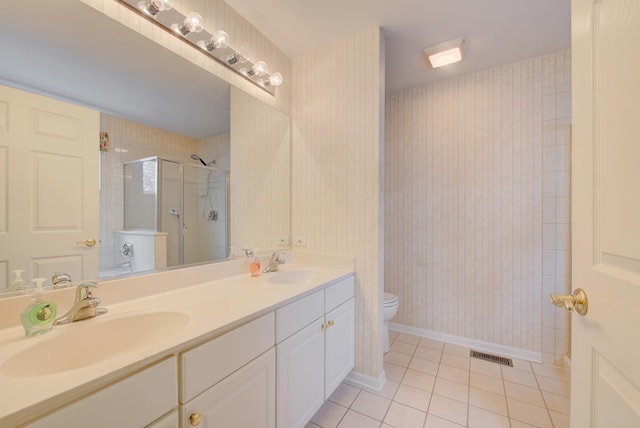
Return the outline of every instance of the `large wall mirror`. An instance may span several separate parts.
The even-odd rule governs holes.
[[[287,248],[289,243],[290,203],[290,118],[285,115],[81,2],[73,0],[62,0],[54,2],[39,2],[35,8],[28,2],[8,2],[0,15],[0,85],[0,250],[0,292],[9,295],[13,270],[25,270],[25,280],[45,276],[49,285],[54,272],[68,272],[73,281],[143,273],[155,270],[226,259],[246,248],[266,250]]]

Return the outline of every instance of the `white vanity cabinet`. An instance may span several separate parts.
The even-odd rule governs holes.
[[[281,308],[276,311],[277,365],[277,428],[291,428],[304,427],[310,419],[353,367],[355,339],[354,320],[354,278],[350,277],[333,285]]]
[[[180,378],[181,426],[185,428],[193,426],[202,428],[213,427],[238,427],[275,428],[276,371],[275,362],[275,326],[274,313],[271,312],[263,316],[180,355]]]
[[[176,357],[171,357],[146,369],[96,392],[26,425],[29,428],[89,426],[93,428],[132,427],[144,427],[154,423],[159,417],[161,422],[165,415],[177,407],[177,372]],[[175,427],[176,425],[159,425],[161,427]]]

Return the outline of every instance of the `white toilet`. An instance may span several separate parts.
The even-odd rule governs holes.
[[[388,327],[388,322],[393,319],[397,312],[398,308],[398,297],[392,293],[384,292],[384,308],[383,312],[384,320],[384,324],[383,335],[384,345],[383,349],[384,353],[389,352],[390,347]]]

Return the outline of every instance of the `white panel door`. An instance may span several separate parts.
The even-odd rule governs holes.
[[[320,318],[308,326],[277,345],[277,428],[303,428],[324,402],[324,347],[325,329],[324,318]]]
[[[226,427],[249,428],[275,428],[276,384],[275,350],[271,349],[192,400],[182,407],[181,418],[183,427],[197,426],[201,428]]]
[[[325,400],[329,397],[354,367],[355,357],[355,307],[354,298],[352,298],[327,314],[326,319],[327,326],[325,338]]]
[[[575,428],[640,427],[640,319],[640,33],[640,0],[572,0],[573,100],[573,159],[572,217],[573,285],[586,291],[590,305],[586,316],[572,315],[572,381],[571,426]]]
[[[91,239],[99,241],[98,139],[99,131],[99,112],[8,87],[0,86],[0,191],[0,265],[4,264],[6,270],[24,269],[26,279],[43,276],[49,278],[56,271],[68,272],[74,280],[98,277],[98,245],[88,246],[78,243]],[[0,278],[0,289],[5,287],[6,278]]]

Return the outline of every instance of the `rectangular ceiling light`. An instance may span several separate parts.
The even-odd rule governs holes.
[[[463,56],[463,51],[464,39],[459,38],[435,45],[425,49],[424,50],[425,55],[427,56],[432,67],[436,68],[461,61]]]

